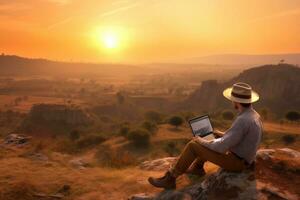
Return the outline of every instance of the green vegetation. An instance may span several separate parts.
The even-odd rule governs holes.
[[[151,133],[148,131],[144,129],[134,129],[129,132],[127,138],[137,147],[142,147],[149,146],[150,142]]]
[[[300,113],[296,111],[290,111],[288,112],[287,112],[285,117],[286,117],[287,120],[294,122],[300,120]]]
[[[163,119],[162,114],[156,111],[147,111],[145,114],[145,119],[149,120],[150,121],[154,122],[158,124],[162,122]]]
[[[228,110],[224,110],[222,113],[222,118],[225,120],[233,120],[234,116],[234,113],[232,111]]]
[[[124,137],[127,137],[130,130],[130,126],[127,124],[122,124],[119,131],[119,134]]]
[[[104,136],[93,134],[85,136],[84,136],[79,139],[76,143],[76,146],[80,149],[84,149],[90,147],[92,147],[96,145],[100,144],[106,140],[106,138],[102,137]]]
[[[80,138],[80,134],[78,130],[72,130],[70,133],[69,137],[71,141],[75,141],[79,139]]]
[[[175,126],[177,129],[178,127],[178,126],[182,125],[184,121],[183,121],[182,117],[178,116],[174,116],[169,119],[169,124]]]
[[[156,123],[149,121],[144,121],[141,126],[143,128],[148,131],[153,135],[158,131],[158,128]]]
[[[120,168],[136,164],[137,161],[136,160],[129,151],[122,149],[114,149],[106,145],[102,145],[98,150],[95,155],[95,157],[98,161],[101,166],[117,168]]]
[[[283,142],[287,145],[294,143],[296,140],[296,139],[295,135],[291,135],[289,134],[287,135],[283,135],[281,139],[282,139]]]
[[[179,154],[181,150],[178,146],[178,143],[175,141],[169,141],[165,144],[164,149],[168,154],[170,156],[175,156],[179,155]]]

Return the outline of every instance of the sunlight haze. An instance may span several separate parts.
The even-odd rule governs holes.
[[[300,52],[300,0],[268,0],[262,1],[256,0],[248,1],[230,0],[226,1],[216,0],[205,1],[199,0],[128,0],[102,1],[88,0],[84,1],[74,0],[11,0],[9,1],[0,1],[0,43],[1,51],[6,54],[15,54],[30,57],[39,57],[58,60],[71,61],[108,62],[145,62],[162,61],[170,59],[186,58],[216,54],[232,53],[249,54],[261,54],[296,53]]]

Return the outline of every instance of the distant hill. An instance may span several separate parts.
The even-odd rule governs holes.
[[[0,57],[0,76],[78,76],[82,77],[86,76],[91,77],[98,76],[112,76],[117,77],[147,75],[162,73],[185,73],[193,71],[192,73],[199,72],[212,73],[211,76],[217,76],[222,73],[222,77],[228,77],[228,74],[236,73],[241,71],[240,66],[211,65],[198,63],[185,64],[175,63],[166,63],[134,64],[108,63],[89,63],[67,62],[53,61],[45,59],[36,59],[26,58],[14,55],[6,55],[2,54]],[[227,70],[219,70],[220,68],[225,69]],[[228,73],[224,76],[225,71]]]
[[[252,65],[252,66],[256,65],[273,64],[277,64],[282,60],[284,60],[284,62],[296,65],[300,65],[300,53],[296,54],[274,54],[258,55],[236,54],[225,54],[215,55],[200,57],[191,58],[183,60],[182,61],[182,62],[187,63],[197,63],[212,64],[233,65]]]
[[[143,69],[138,66],[122,64],[115,64],[105,63],[101,64],[89,63],[79,63],[65,62],[53,61],[45,59],[33,59],[21,57],[13,55],[5,55],[1,54],[0,57],[0,76],[19,76],[46,75],[63,76],[67,75],[72,76],[83,76],[87,75],[91,76],[95,75],[112,75],[117,76],[119,75],[136,73],[138,71]]]
[[[224,83],[220,83],[215,80],[204,81],[201,86],[182,103],[182,108],[190,110],[207,111],[213,111],[231,107],[230,103],[222,96],[222,92],[226,87],[230,87],[233,83],[241,81],[248,83],[260,94],[260,101],[254,105],[258,108],[268,108],[271,112],[281,116],[288,110],[296,110],[300,111],[300,68],[296,66],[287,64],[280,64],[276,65],[266,65],[249,69],[244,71],[232,79]]]

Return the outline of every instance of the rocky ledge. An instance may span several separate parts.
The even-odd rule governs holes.
[[[227,199],[240,199],[244,200],[257,199],[267,200],[271,199],[282,200],[296,200],[300,199],[300,152],[286,148],[280,149],[262,149],[258,151],[256,159],[256,164],[254,169],[245,170],[241,173],[234,173],[225,171],[221,169],[214,173],[206,176],[202,182],[197,182],[187,187],[176,190],[166,190],[156,194],[149,194],[143,193],[131,196],[129,200],[212,200],[216,199],[220,200]],[[147,161],[141,164],[140,168],[146,170],[164,170],[177,159],[175,158],[169,157],[151,161]]]

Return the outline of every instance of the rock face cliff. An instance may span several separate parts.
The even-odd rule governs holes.
[[[88,125],[92,123],[92,118],[85,112],[82,109],[70,106],[65,105],[49,104],[35,104],[31,109],[28,115],[22,124],[21,129],[26,132],[35,132],[39,131],[48,132],[54,132],[62,130],[75,129],[76,127]]]
[[[53,122],[62,122],[71,125],[82,125],[90,123],[90,119],[88,115],[82,110],[81,109],[69,106],[53,104],[38,104],[33,106],[29,114],[29,116],[33,119],[42,121]]]
[[[259,199],[266,200],[270,199],[283,200],[298,200],[300,197],[299,185],[300,187],[300,152],[286,148],[281,149],[262,149],[258,151],[255,168],[247,170],[241,173],[231,173],[220,169],[216,172],[205,177],[203,181],[179,190],[167,190],[157,194],[145,194],[145,193],[134,195],[128,199],[135,200],[216,200],[223,200],[227,199],[234,200],[250,200]],[[168,158],[145,162],[141,165],[141,169],[148,170],[165,170],[176,158]]]
[[[204,110],[223,109],[231,105],[222,97],[222,91],[226,88],[232,86],[233,83],[238,82],[245,82],[250,84],[260,95],[260,101],[255,105],[259,108],[268,108],[276,114],[282,115],[289,110],[300,110],[300,68],[296,66],[285,64],[281,64],[277,65],[267,65],[249,69],[244,71],[236,77],[224,83],[218,83],[215,81],[204,81],[200,87],[183,103],[186,109],[204,111]]]

